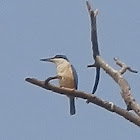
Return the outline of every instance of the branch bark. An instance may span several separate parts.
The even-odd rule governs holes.
[[[130,90],[130,88],[127,81],[123,78],[122,74],[126,72],[126,70],[128,70],[132,72],[137,73],[137,71],[133,70],[124,63],[123,63],[116,59],[116,64],[122,67],[123,68],[119,71],[115,70],[111,67],[105,62],[104,61],[101,57],[102,56],[96,55],[96,57],[94,57],[95,60],[95,64],[92,65],[90,65],[90,67],[92,66],[94,67],[96,65],[100,66],[100,68],[101,68],[112,77],[115,82],[120,86],[121,91],[121,95],[124,100],[125,103],[127,107],[127,110],[134,110],[135,113],[139,116],[140,116],[140,108],[139,104],[137,104],[135,100],[132,96]],[[100,51],[99,50],[98,48],[97,37],[96,20],[97,12],[98,14],[97,10],[93,11],[88,1],[86,1],[87,8],[90,16],[91,22],[91,40],[92,44],[93,54],[95,56],[96,52]]]
[[[117,65],[118,65],[122,68],[121,69],[120,71],[115,70],[112,68],[106,63],[104,61],[99,54],[96,32],[96,23],[95,21],[97,13],[97,10],[94,12],[88,2],[86,2],[87,6],[91,21],[91,38],[93,51],[93,55],[95,60],[95,64],[89,66],[91,67],[95,67],[99,66],[100,67],[113,78],[114,81],[120,86],[122,98],[123,98],[127,106],[128,111],[117,106],[112,103],[101,99],[92,94],[81,91],[71,89],[63,88],[58,87],[51,84],[50,85],[50,81],[54,79],[58,79],[60,77],[54,76],[56,77],[50,77],[46,80],[45,81],[41,81],[37,79],[33,78],[26,78],[25,81],[26,81],[33,84],[38,86],[47,90],[50,90],[58,94],[72,96],[77,97],[82,99],[86,99],[89,103],[95,104],[111,112],[114,112],[119,115],[123,117],[128,120],[134,124],[138,126],[140,126],[140,107],[136,102],[132,96],[130,90],[130,88],[127,82],[123,77],[122,74],[123,74],[128,70],[135,73],[138,71],[133,70],[117,59],[114,59]],[[136,114],[129,112],[130,109],[134,110],[134,111]]]
[[[119,107],[110,102],[105,101],[97,97],[92,94],[81,91],[69,89],[67,88],[61,88],[53,85],[49,83],[50,80],[57,79],[57,76],[53,77],[50,77],[46,80],[45,81],[41,81],[37,79],[33,78],[26,78],[25,81],[26,81],[33,84],[38,86],[47,90],[50,90],[54,92],[59,94],[64,95],[74,96],[82,99],[86,99],[89,102],[97,105],[101,107],[106,109],[111,112],[114,112],[119,115],[124,117],[126,119],[138,126],[140,126],[140,117],[137,116],[126,110],[122,109]]]

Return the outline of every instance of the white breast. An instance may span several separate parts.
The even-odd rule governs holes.
[[[74,83],[74,79],[73,74],[70,63],[66,61],[64,61],[64,62],[58,65],[57,66],[57,75],[62,77],[62,79],[59,79],[59,85],[62,87],[70,88],[74,89],[75,88]]]

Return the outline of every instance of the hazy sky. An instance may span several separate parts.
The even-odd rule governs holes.
[[[50,76],[56,75],[54,64],[40,62],[39,59],[53,56],[57,54],[65,54],[76,68],[79,78],[79,82],[78,89],[89,93],[91,92],[95,75],[95,70],[86,68],[87,65],[93,63],[90,39],[90,24],[88,15],[84,0],[61,0],[57,1],[51,0],[1,0],[0,3],[0,64],[1,64],[0,71],[1,82],[0,95],[0,140],[70,140],[111,139],[115,140],[122,139],[132,139],[136,140],[140,138],[140,131],[138,127],[119,116],[95,105],[91,104],[86,104],[85,100],[79,99],[76,100],[76,116],[69,116],[69,106],[67,97],[40,88],[23,81],[27,77],[34,77],[43,80]],[[139,47],[140,37],[140,1],[133,1],[123,0],[112,1],[90,0],[92,7],[99,10],[97,18],[99,48],[102,56],[106,62],[114,68],[119,69],[115,64],[112,58],[117,57],[124,62],[133,68],[139,71],[140,65],[140,51]],[[120,95],[120,90],[118,86],[104,71],[101,71],[101,77],[98,89],[96,95],[104,100],[110,101],[123,108],[126,108],[125,104]],[[131,87],[132,93],[138,103],[140,103],[140,74],[133,74],[128,72],[124,75]]]

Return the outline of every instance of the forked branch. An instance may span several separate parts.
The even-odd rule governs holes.
[[[71,89],[63,88],[58,87],[51,84],[50,85],[50,80],[56,79],[60,78],[56,76],[54,77],[49,77],[47,80],[43,81],[38,80],[34,78],[26,78],[25,80],[28,82],[38,86],[47,90],[50,90],[58,94],[72,96],[87,100],[89,102],[97,105],[104,108],[109,111],[112,112],[114,112],[119,115],[124,117],[126,119],[138,126],[140,126],[140,107],[136,102],[132,96],[130,90],[130,88],[127,82],[123,77],[122,74],[126,72],[126,70],[136,73],[138,71],[133,70],[129,67],[128,67],[117,59],[115,59],[116,64],[120,66],[122,69],[119,71],[115,70],[106,63],[104,61],[98,54],[99,54],[99,52],[96,40],[97,40],[96,31],[96,25],[95,18],[97,14],[97,11],[94,12],[88,2],[86,2],[87,6],[91,21],[91,41],[96,44],[93,45],[93,55],[95,56],[94,59],[96,59],[94,65],[90,65],[90,67],[95,66],[95,65],[100,67],[113,78],[114,81],[120,86],[122,98],[123,98],[127,106],[127,110],[123,109],[117,106],[110,102],[105,101],[99,98],[92,94],[81,91]],[[133,110],[136,114],[129,112],[128,110]]]
[[[134,110],[135,113],[139,116],[140,116],[140,108],[139,104],[137,104],[135,100],[132,96],[130,90],[130,88],[127,81],[123,78],[122,74],[126,72],[126,70],[128,70],[132,72],[137,73],[137,71],[133,70],[125,64],[121,62],[117,59],[113,59],[115,60],[117,65],[121,66],[122,69],[119,71],[115,70],[111,67],[105,62],[104,61],[101,57],[101,56],[97,55],[99,56],[96,56],[95,63],[113,78],[116,83],[120,86],[122,98],[123,98],[126,104],[127,108],[127,110]],[[93,24],[96,24],[96,20],[97,10],[93,11],[88,1],[86,1],[88,11],[90,16],[91,22],[91,38],[93,53],[95,53],[98,49],[98,45],[96,45],[97,43],[95,45],[95,43],[97,39],[95,38],[98,34],[94,31],[98,30],[96,29],[96,25]],[[90,67],[92,66],[91,64]],[[94,64],[93,65],[94,67]]]

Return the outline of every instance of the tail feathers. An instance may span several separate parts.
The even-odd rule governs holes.
[[[75,108],[75,99],[72,97],[68,98],[70,99],[70,115],[74,115],[76,111]]]

